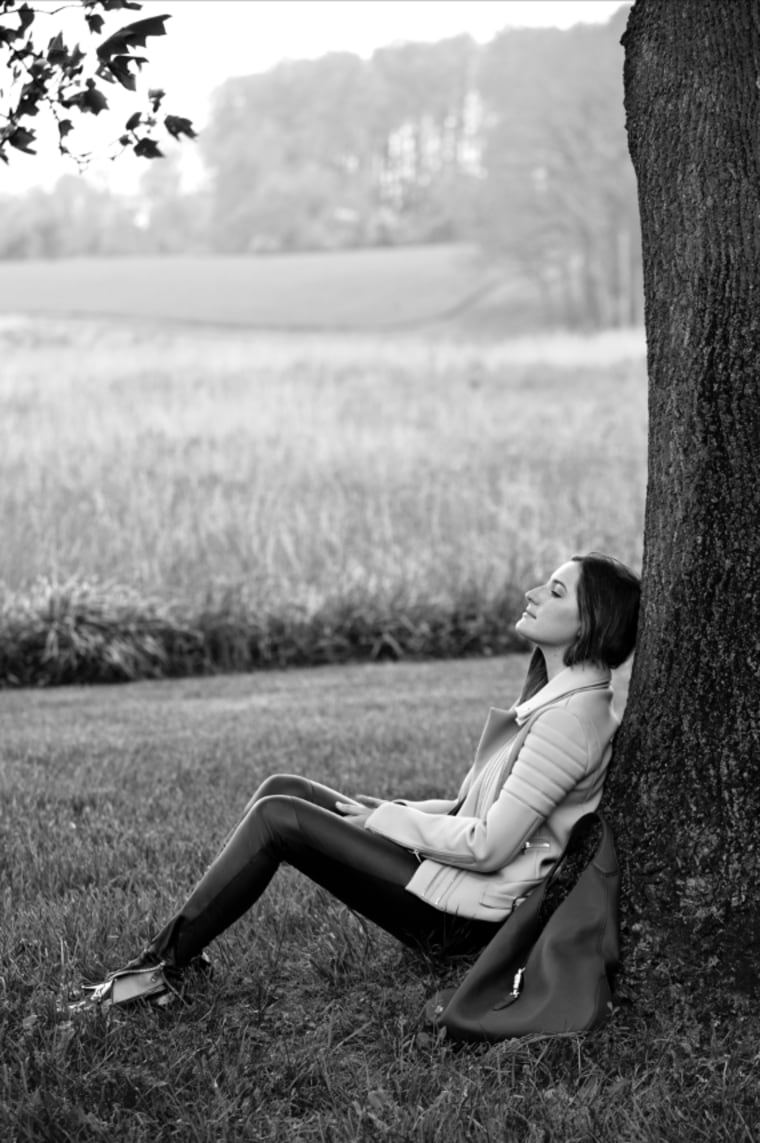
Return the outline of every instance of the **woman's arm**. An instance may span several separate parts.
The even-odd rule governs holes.
[[[403,799],[394,799],[393,804],[411,808],[426,814],[440,814],[447,815],[457,804],[457,799],[431,799],[419,801],[411,801]]]
[[[417,811],[428,814],[447,814],[457,805],[457,801],[453,799],[432,799],[424,801],[412,802],[404,800],[395,800],[391,803],[383,803],[380,799],[364,795],[358,795],[351,802],[343,801],[336,801],[335,806],[336,810],[350,820],[352,824],[359,825],[365,828],[370,814],[378,807],[384,804],[396,805],[413,808]]]
[[[489,872],[502,868],[519,852],[526,841],[589,770],[588,734],[578,717],[565,709],[554,707],[539,715],[531,727],[499,796],[483,818],[424,813],[413,807],[383,803],[372,812],[366,822],[366,828],[382,834],[425,857],[430,857],[443,863]]]

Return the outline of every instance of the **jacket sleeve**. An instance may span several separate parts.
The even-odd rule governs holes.
[[[516,856],[528,839],[589,770],[589,749],[587,732],[578,717],[564,708],[553,707],[538,716],[532,725],[498,797],[483,818],[468,817],[422,812],[415,807],[383,803],[367,818],[366,827],[427,858],[481,872],[493,872],[503,867]]]
[[[427,814],[441,814],[446,815],[456,806],[457,802],[455,799],[431,799],[419,801],[410,801],[403,799],[394,799],[392,804],[399,805],[414,809]]]

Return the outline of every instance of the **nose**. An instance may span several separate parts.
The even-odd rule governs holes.
[[[535,597],[536,587],[528,590],[525,594],[526,598],[530,603],[534,604],[536,601]]]

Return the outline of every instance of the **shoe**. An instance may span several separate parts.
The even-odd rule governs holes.
[[[213,966],[211,960],[205,951],[195,955],[186,965],[179,967],[173,964],[171,957],[165,959],[149,947],[135,958],[127,963],[122,971],[139,971],[149,968],[161,968],[168,982],[178,991],[184,991],[185,986],[195,978],[210,978],[213,972]]]
[[[68,1005],[69,1013],[97,1010],[105,1011],[113,1007],[122,1007],[146,1000],[156,1007],[166,1007],[177,999],[184,999],[187,984],[193,976],[209,976],[212,971],[211,961],[204,952],[199,954],[186,966],[178,968],[157,958],[156,954],[147,950],[122,969],[112,974],[104,981],[96,985],[85,985],[82,990],[89,994],[83,999]]]
[[[171,1003],[175,993],[164,972],[163,966],[161,964],[140,968],[126,968],[113,974],[98,985],[84,985],[83,990],[87,995],[82,999],[68,1005],[68,1013],[73,1014],[86,1011],[106,1011],[113,1007],[120,1007],[144,1000],[161,1007]]]

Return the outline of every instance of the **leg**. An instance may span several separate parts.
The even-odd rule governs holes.
[[[264,780],[246,806],[237,824],[243,821],[254,805],[265,797],[280,795],[296,797],[336,813],[335,805],[336,801],[351,801],[351,798],[338,791],[297,775],[285,774],[274,774]],[[224,843],[229,840],[237,827],[235,826]]]
[[[179,912],[151,943],[150,952],[181,968],[253,905],[265,890],[281,861],[290,863],[351,907],[410,945],[443,946],[447,952],[459,952],[481,947],[495,932],[493,924],[442,914],[404,889],[417,866],[414,855],[389,840],[351,824],[331,810],[339,794],[302,779],[277,779],[266,783],[249,804],[246,814]],[[284,787],[310,791],[315,801],[288,794],[271,794],[265,791]]]

